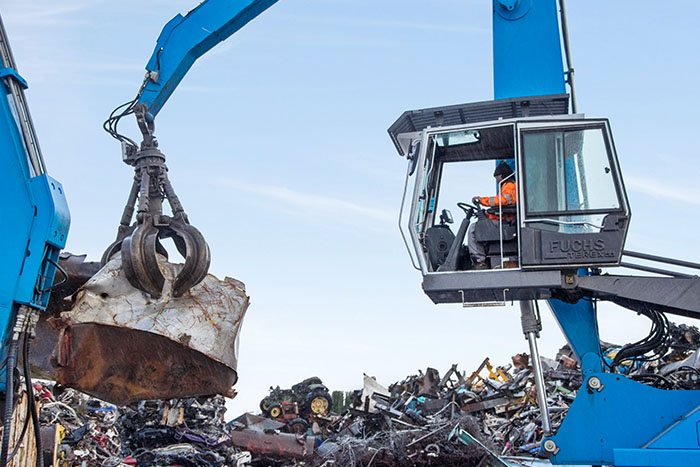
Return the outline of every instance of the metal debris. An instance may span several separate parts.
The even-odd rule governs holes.
[[[546,457],[540,450],[543,434],[534,378],[528,354],[513,355],[511,364],[496,366],[487,358],[472,372],[462,372],[453,364],[441,378],[437,369],[428,368],[387,387],[365,374],[363,388],[351,398],[349,409],[341,414],[328,414],[329,422],[320,424],[322,443],[311,458],[305,458],[303,466],[426,466],[430,465],[491,466],[521,465],[538,457]],[[700,389],[700,331],[694,327],[669,323],[662,349],[648,349],[654,358],[639,354],[631,358],[617,359],[615,370],[643,382],[667,389]],[[542,358],[547,394],[547,402],[554,431],[560,426],[582,382],[581,369],[569,347],[565,345],[554,359]],[[616,346],[602,343],[601,348],[608,365],[615,360],[615,352],[623,348],[634,349],[635,344]],[[302,465],[279,458],[274,465],[287,466]]]
[[[170,263],[160,256],[158,264],[166,280],[162,296],[156,299],[130,285],[124,274],[119,253],[75,294],[72,308],[51,323],[59,333],[52,361],[57,382],[121,405],[137,400],[160,398],[177,398],[213,394],[226,394],[237,379],[236,370],[239,332],[248,303],[243,283],[230,278],[220,280],[210,275],[179,298],[171,294],[172,286],[182,265]]]
[[[65,466],[74,465],[105,466],[167,466],[176,465],[188,467],[209,466],[238,466],[249,465],[251,457],[249,452],[236,448],[231,437],[232,427],[224,422],[225,400],[222,396],[150,401],[143,401],[120,407],[96,399],[72,389],[46,383],[35,385],[37,396],[41,401],[41,422],[44,430],[52,430],[57,441],[55,449],[57,459],[53,459],[53,444],[45,445],[49,457],[47,465]]]
[[[59,442],[54,453],[66,461],[53,465],[214,466],[260,466],[299,467],[363,466],[367,467],[478,466],[504,467],[516,465],[534,465],[535,458],[545,458],[540,449],[543,433],[532,371],[527,354],[516,354],[510,364],[495,366],[488,358],[472,371],[461,371],[455,363],[442,377],[437,369],[429,368],[386,387],[372,377],[364,375],[363,389],[351,393],[334,392],[342,401],[328,401],[329,392],[318,377],[309,378],[287,390],[273,388],[260,404],[264,415],[244,414],[224,424],[224,398],[220,396],[143,401],[119,407],[59,386],[37,385],[35,389],[42,406],[41,421]],[[665,349],[649,351],[655,358],[639,354],[626,358],[615,358],[622,348],[633,346],[601,345],[604,358],[616,371],[643,382],[667,389],[700,389],[700,331],[694,327],[669,323],[667,337],[661,340]],[[554,359],[542,358],[547,392],[547,400],[554,430],[558,429],[582,382],[581,368],[566,345]],[[270,411],[282,401],[297,409],[286,416]],[[323,393],[324,410],[314,413],[310,400]],[[305,417],[305,426],[292,428],[291,416]],[[347,407],[340,413],[328,412],[327,407]]]
[[[666,322],[663,337],[658,345],[647,352],[635,355],[628,358],[619,358],[620,353],[632,347],[639,347],[639,343],[629,344],[625,346],[606,345],[604,356],[605,363],[617,373],[624,374],[635,380],[661,389],[674,390],[700,390],[700,330],[694,326]]]
[[[305,433],[310,426],[320,423],[329,414],[332,404],[332,398],[327,388],[318,377],[310,377],[295,385],[290,389],[282,389],[278,386],[270,389],[270,393],[260,401],[260,408],[264,416],[274,419],[283,424],[289,433]]]

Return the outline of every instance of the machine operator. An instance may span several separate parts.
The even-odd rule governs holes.
[[[510,206],[515,206],[517,199],[517,188],[512,167],[506,161],[502,161],[497,166],[493,174],[500,189],[496,196],[490,197],[482,197],[476,196],[471,199],[473,204],[487,207]],[[472,262],[472,269],[479,270],[489,269],[486,260],[486,249],[485,244],[477,240],[475,232],[476,221],[469,226],[468,237],[468,247]],[[498,213],[494,214],[487,212],[486,215],[490,221],[497,225],[500,219]],[[515,215],[503,213],[503,222],[511,222]]]

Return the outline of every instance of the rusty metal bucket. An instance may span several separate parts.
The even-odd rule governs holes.
[[[172,296],[173,285],[183,265],[170,263],[158,254],[158,265],[165,279],[162,295],[156,299],[131,285],[124,274],[118,253],[77,292],[72,309],[49,321],[59,333],[52,358],[56,382],[121,406],[135,400],[176,398],[215,394],[227,394],[237,379],[238,335],[249,300],[243,283],[231,278],[220,280],[210,274],[200,283],[179,297]]]

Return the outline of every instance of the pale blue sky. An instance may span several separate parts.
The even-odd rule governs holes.
[[[385,130],[404,110],[492,99],[490,0],[282,0],[196,64],[157,118],[156,132],[169,164],[171,180],[193,223],[203,232],[213,250],[212,273],[244,281],[252,302],[241,334],[239,398],[230,403],[231,415],[256,407],[270,385],[288,386],[312,374],[320,377],[333,389],[350,390],[361,386],[363,371],[387,385],[431,364],[443,372],[453,363],[470,372],[488,355],[497,364],[507,363],[511,355],[526,350],[517,309],[463,309],[459,306],[435,306],[420,290],[420,274],[412,269],[396,226],[405,169]],[[568,0],[567,5],[580,111],[592,117],[610,117],[633,212],[627,248],[697,261],[700,193],[695,179],[698,86],[698,2],[687,0],[663,4],[653,1]],[[67,250],[97,259],[113,239],[132,179],[132,170],[121,162],[119,145],[100,128],[111,109],[135,96],[159,31],[170,18],[197,5],[193,0],[118,1],[90,0],[4,2],[1,11],[21,74],[30,82],[28,98],[49,172],[64,184],[73,218]],[[621,342],[641,337],[648,329],[647,323],[626,311],[603,306],[600,325],[603,339]],[[547,312],[540,352],[551,357],[565,341]],[[135,127],[123,125],[135,137]]]

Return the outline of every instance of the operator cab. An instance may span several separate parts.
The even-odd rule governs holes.
[[[629,208],[608,121],[567,114],[568,95],[558,95],[494,101],[405,112],[388,130],[400,154],[407,156],[414,184],[407,230],[418,265],[424,276],[423,290],[436,302],[501,302],[520,299],[551,298],[553,289],[575,286],[576,269],[619,265],[630,216]],[[481,244],[486,255],[486,267],[475,268],[468,247],[470,229],[474,240]],[[494,178],[494,168],[504,160],[514,171],[498,184]],[[474,196],[491,198],[489,209],[471,202]],[[514,190],[516,194],[513,204],[507,202]],[[513,180],[516,185],[505,188]],[[501,205],[493,199],[504,200]]]

